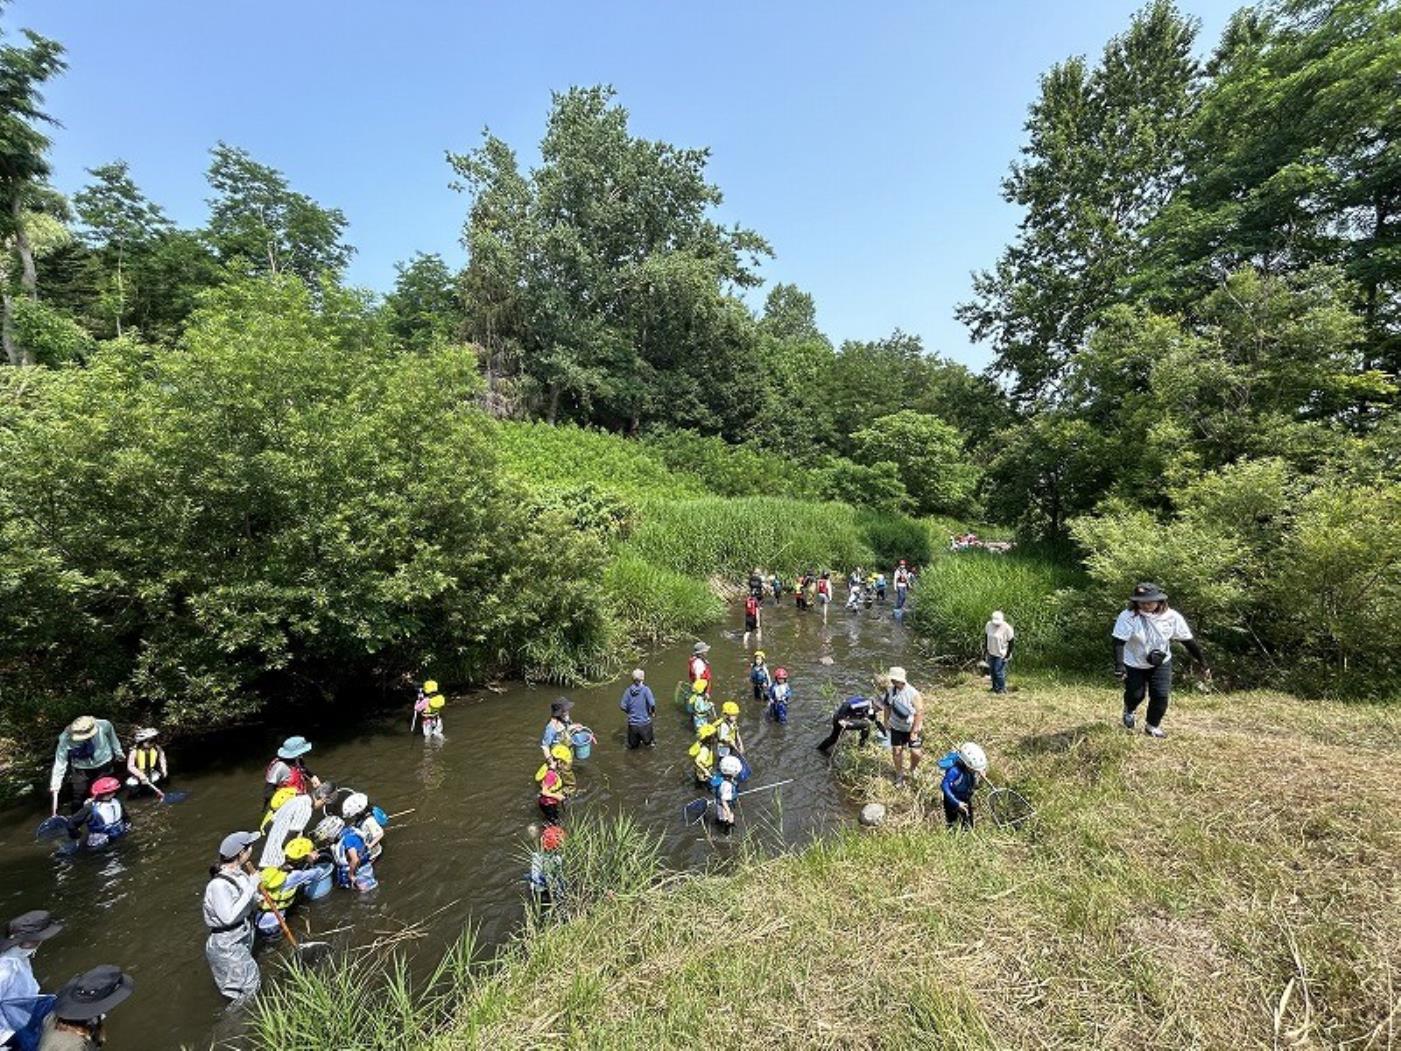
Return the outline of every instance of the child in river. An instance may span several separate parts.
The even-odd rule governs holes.
[[[441,740],[444,735],[444,726],[442,712],[445,706],[445,699],[440,695],[436,694],[427,698],[425,708],[422,714],[422,732],[425,740]]]
[[[764,650],[755,650],[749,675],[752,687],[754,700],[759,701],[765,698],[773,682],[766,664],[766,655]]]

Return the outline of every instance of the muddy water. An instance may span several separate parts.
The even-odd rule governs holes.
[[[347,949],[416,924],[426,924],[429,934],[411,946],[425,960],[452,941],[465,924],[475,924],[488,944],[499,942],[520,920],[525,891],[521,853],[524,828],[537,818],[533,775],[541,760],[537,743],[556,689],[515,686],[503,693],[451,699],[441,746],[408,733],[408,702],[399,716],[306,730],[316,743],[310,765],[320,776],[365,790],[389,812],[415,810],[390,826],[384,857],[376,866],[381,887],[367,896],[340,891],[298,910],[316,932],[345,929],[330,939]],[[41,814],[17,810],[5,815],[0,841],[0,919],[42,906],[62,918],[68,928],[35,958],[36,973],[47,990],[98,962],[118,963],[136,978],[136,994],[111,1015],[109,1048],[205,1047],[233,1032],[204,962],[200,900],[214,849],[228,830],[255,827],[261,813],[262,767],[284,728],[247,740],[232,740],[227,754],[195,756],[172,750],[173,786],[191,791],[188,801],[172,807],[132,801],[133,833],[108,853],[60,860],[31,836]],[[788,787],[744,798],[735,840],[716,849],[696,827],[685,828],[680,809],[699,794],[689,772],[689,720],[672,699],[691,645],[659,648],[641,661],[659,701],[655,748],[628,752],[618,700],[626,681],[572,692],[575,718],[593,728],[599,739],[590,758],[576,765],[580,790],[573,812],[627,812],[664,836],[668,863],[686,869],[713,863],[756,836],[767,846],[800,843],[852,816],[815,744],[826,734],[838,695],[865,691],[876,668],[907,661],[906,632],[882,608],[853,614],[834,608],[825,626],[818,613],[797,613],[790,606],[766,609],[763,645],[772,666],[788,667],[795,695],[786,727],[765,721],[747,682],[748,652],[739,632],[720,624],[708,634],[718,698],[736,697],[744,708],[742,727],[754,775],[750,787],[793,777]],[[265,980],[275,980],[274,950],[262,954]]]

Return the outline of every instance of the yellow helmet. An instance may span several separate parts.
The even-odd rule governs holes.
[[[428,706],[431,711],[440,711],[445,705],[445,700],[440,694],[429,698],[428,702]]]
[[[298,836],[287,843],[284,849],[285,856],[290,860],[297,861],[307,857],[314,851],[314,845],[311,839],[304,836]]]
[[[699,755],[702,746],[700,741],[696,741],[689,747],[688,752],[690,756],[695,757]]]
[[[559,744],[555,744],[551,749],[551,755],[556,759],[564,761],[572,760],[573,756],[573,752],[567,745]]]
[[[438,683],[434,680],[431,679],[424,682],[423,687],[423,692],[430,695],[438,693]]]
[[[706,680],[698,678],[692,683],[692,691],[698,694],[706,692],[708,685]]]
[[[740,713],[740,707],[735,701],[726,701],[722,706],[722,713],[726,716],[738,716]]]
[[[765,651],[761,650],[756,650],[753,655],[755,660],[762,660],[766,659],[766,655]]]
[[[288,873],[279,867],[268,866],[262,869],[260,875],[262,885],[270,890],[275,890],[281,887],[286,881]]]
[[[697,732],[699,740],[703,741],[716,734],[717,730],[713,723],[706,723],[701,726]]]
[[[272,811],[276,811],[293,799],[299,794],[297,789],[289,786],[285,786],[275,791],[270,800],[269,806]]]

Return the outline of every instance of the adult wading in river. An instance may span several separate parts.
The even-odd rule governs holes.
[[[23,1047],[37,1029],[51,1005],[50,999],[40,995],[40,986],[33,972],[31,961],[43,942],[59,934],[64,929],[47,911],[35,910],[24,914],[10,921],[6,929],[6,936],[0,940],[0,1048]]]
[[[303,736],[294,736],[286,739],[279,749],[276,756],[268,765],[265,772],[264,805],[268,804],[276,791],[283,787],[292,787],[300,793],[309,793],[320,784],[320,779],[305,765],[304,756],[312,750],[312,744]]]
[[[60,792],[66,775],[71,791],[74,808],[82,807],[89,797],[91,785],[101,778],[117,773],[117,764],[125,762],[125,754],[111,721],[84,715],[74,720],[59,736],[49,784],[52,801],[52,814],[57,815]]]
[[[634,749],[644,744],[650,747],[654,746],[654,715],[656,707],[655,697],[645,682],[645,672],[640,668],[633,671],[631,683],[624,693],[618,707],[627,714],[627,748]]]
[[[1122,723],[1128,729],[1134,729],[1137,709],[1147,692],[1149,700],[1144,733],[1153,738],[1166,738],[1160,725],[1169,705],[1172,677],[1171,642],[1179,641],[1201,668],[1205,678],[1209,681],[1211,673],[1184,617],[1168,606],[1168,595],[1154,583],[1141,583],[1134,588],[1126,609],[1119,614],[1112,631],[1115,673],[1125,684]]]
[[[260,876],[252,861],[252,846],[260,839],[257,833],[241,831],[227,835],[220,845],[218,864],[212,867],[203,898],[203,919],[209,931],[205,946],[205,955],[220,993],[235,1003],[243,1001],[255,994],[260,986],[260,972],[252,954],[255,931],[255,915],[260,899]]]

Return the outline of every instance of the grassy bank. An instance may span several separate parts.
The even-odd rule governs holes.
[[[872,833],[851,832],[787,857],[747,863],[737,874],[656,882],[644,893],[632,882],[616,899],[603,894],[585,914],[516,942],[494,964],[456,969],[429,1009],[407,1011],[385,1048],[673,1047],[715,1040],[717,1019],[736,1018],[735,1041],[763,1047],[1095,1047],[1389,1046],[1397,1027],[1395,974],[1401,966],[1401,854],[1393,788],[1401,772],[1401,711],[1250,694],[1182,697],[1169,719],[1172,740],[1158,744],[1116,728],[1117,700],[1112,689],[1023,680],[1017,693],[994,700],[976,682],[938,693],[927,733],[932,751],[967,735],[987,745],[995,779],[1019,785],[1040,808],[1035,825],[1015,834],[984,826],[972,835],[948,836],[929,815],[933,785],[898,791],[882,776],[885,760],[877,750],[844,758],[840,772],[861,799],[882,799],[892,808],[886,827]],[[360,977],[344,1003],[374,1003]],[[304,1018],[298,1030],[311,1046],[328,1046]],[[304,994],[282,1000],[280,1012],[297,1016]],[[344,980],[334,973],[317,980],[317,997]]]

